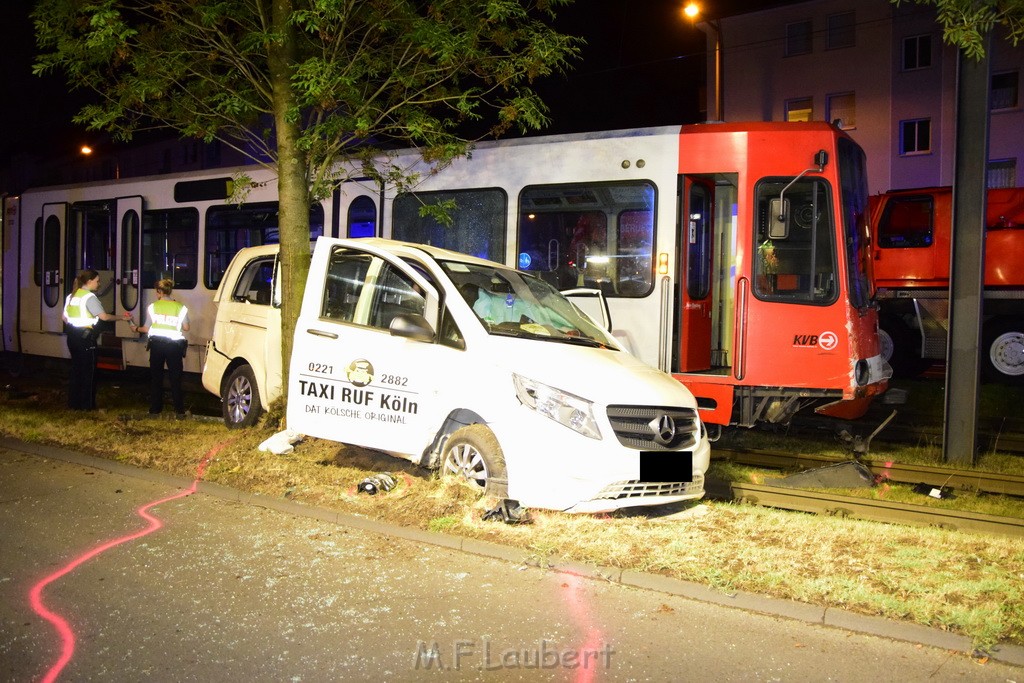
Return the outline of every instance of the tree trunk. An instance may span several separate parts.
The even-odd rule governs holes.
[[[295,61],[296,39],[288,20],[293,10],[293,0],[272,0],[272,31],[283,39],[269,46],[268,62],[273,93],[273,113],[277,138],[278,160],[279,230],[282,297],[281,305],[282,377],[282,398],[287,401],[289,366],[297,320],[310,263],[310,230],[309,217],[308,158],[298,145],[301,132],[299,121],[289,118],[289,112],[296,110],[296,100],[291,81]]]

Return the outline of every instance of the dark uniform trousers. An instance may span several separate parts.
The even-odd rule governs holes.
[[[149,413],[154,414],[162,412],[163,400],[164,370],[166,365],[172,400],[176,415],[185,413],[181,385],[181,381],[183,369],[183,348],[186,342],[151,336],[150,341],[151,399]]]
[[[67,327],[67,343],[71,357],[71,373],[69,385],[68,407],[74,410],[92,410],[96,408],[95,365],[96,367],[96,342],[93,331],[88,328]]]

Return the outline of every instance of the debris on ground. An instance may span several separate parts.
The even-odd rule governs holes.
[[[913,487],[913,492],[938,499],[951,499],[955,497],[953,493],[953,488],[948,486],[935,486],[922,482]]]
[[[277,455],[282,455],[290,453],[294,451],[293,443],[294,444],[302,440],[304,436],[290,429],[286,429],[273,435],[264,441],[258,446],[258,450],[263,451],[268,451]]]
[[[527,524],[532,522],[528,512],[518,501],[509,499],[503,499],[496,507],[485,512],[482,517],[483,520],[495,520],[502,521],[507,524]]]
[[[794,488],[849,488],[870,487],[875,484],[875,479],[872,473],[866,466],[859,462],[853,460],[804,471],[770,482],[776,486]]]
[[[395,487],[396,483],[395,477],[390,473],[380,473],[366,478],[361,481],[357,488],[357,492],[373,495],[381,491],[386,492]]]

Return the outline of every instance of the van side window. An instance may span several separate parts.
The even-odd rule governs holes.
[[[403,273],[385,263],[376,277],[369,324],[374,328],[388,329],[394,317],[400,314],[424,314],[425,302],[419,287]]]
[[[326,277],[321,316],[337,322],[355,323],[357,306],[373,258],[367,254],[356,253],[341,249],[335,249],[330,260]]]
[[[885,208],[878,229],[879,245],[884,248],[903,247],[930,247],[933,240],[933,220],[934,210],[932,197],[925,195],[917,196],[894,197],[890,199]]]
[[[246,265],[232,294],[232,300],[261,305],[270,305],[272,301],[272,290],[274,267],[274,258],[270,257],[255,260]]]

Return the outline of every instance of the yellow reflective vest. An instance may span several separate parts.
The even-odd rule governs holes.
[[[96,298],[95,294],[84,288],[80,288],[68,296],[65,303],[64,314],[69,324],[77,328],[92,328],[100,317],[89,312],[87,305],[90,298]]]
[[[148,333],[151,337],[158,337],[173,340],[183,340],[184,336],[181,329],[187,314],[187,308],[179,302],[172,300],[160,299],[150,304],[147,311],[150,322]]]

